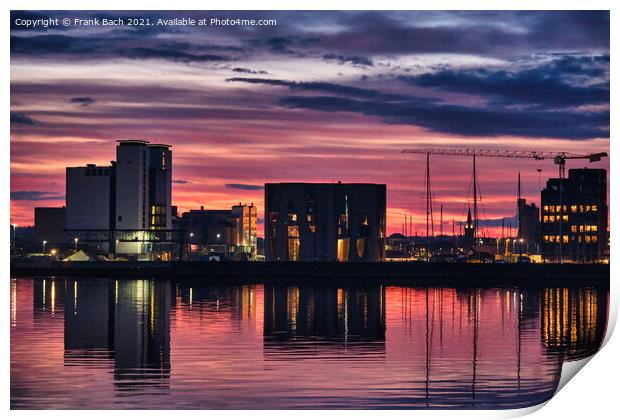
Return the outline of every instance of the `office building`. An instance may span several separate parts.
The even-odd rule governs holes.
[[[568,178],[562,179],[556,178],[548,179],[546,188],[541,191],[542,218],[541,225],[541,232],[542,238],[541,251],[543,260],[551,262],[567,261],[582,262],[599,262],[607,258],[608,224],[607,189],[607,174],[605,169],[570,169]]]
[[[383,261],[385,251],[386,201],[386,186],[382,184],[345,184],[340,183],[282,183],[265,185],[265,258],[269,261]]]

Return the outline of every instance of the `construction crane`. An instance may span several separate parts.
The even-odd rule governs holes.
[[[474,183],[474,238],[477,234],[478,217],[477,210],[476,181],[476,157],[513,158],[520,159],[551,160],[558,165],[560,180],[565,179],[565,173],[566,161],[570,159],[585,159],[591,162],[597,162],[609,155],[605,152],[585,154],[578,154],[566,152],[516,151],[518,150],[485,149],[467,148],[463,149],[437,148],[422,148],[420,149],[403,149],[400,153],[415,154],[422,154],[427,156],[427,168],[429,155],[466,156],[473,157]],[[562,216],[562,189],[563,183],[560,181],[559,185],[560,205],[560,219]],[[559,244],[559,255],[561,256],[562,241],[560,239]],[[560,234],[560,238],[562,238],[561,223],[559,224]]]
[[[404,149],[401,153],[432,155],[467,156],[476,157],[514,158],[523,159],[545,160],[552,159],[559,167],[559,175],[562,180],[565,176],[565,170],[566,160],[571,159],[586,159],[592,162],[596,162],[609,155],[605,152],[593,153],[584,155],[565,152],[516,151],[512,150],[486,149],[477,149],[473,148],[459,149],[427,148],[422,149]]]

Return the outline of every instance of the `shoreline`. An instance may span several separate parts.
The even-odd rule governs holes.
[[[241,262],[146,262],[58,262],[52,265],[42,266],[11,264],[11,277],[26,276],[44,277],[51,276],[57,277],[130,278],[166,278],[199,280],[206,283],[239,282],[317,284],[345,283],[375,284],[379,283],[418,286],[495,286],[499,285],[560,287],[565,286],[609,286],[610,278],[609,264],[473,264],[406,262]]]

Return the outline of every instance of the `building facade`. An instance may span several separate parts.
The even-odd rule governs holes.
[[[48,246],[48,251],[53,246],[60,246],[64,245],[66,241],[64,227],[65,229],[66,217],[66,207],[36,207],[34,210],[35,234],[36,241],[42,243],[44,240]]]
[[[382,184],[344,184],[339,182],[330,184],[316,183],[282,183],[265,185],[265,259],[271,261],[383,261],[385,253],[386,206],[386,186]]]
[[[193,210],[183,213],[178,226],[185,232],[185,240],[187,241],[185,257],[189,259],[208,259],[255,260],[257,255],[256,236],[257,211],[254,205],[243,205],[239,204],[228,210],[205,210],[203,205],[199,210]]]
[[[557,178],[548,179],[546,188],[541,191],[541,203],[542,209],[541,232],[542,237],[541,250],[543,260],[551,262],[567,261],[580,262],[601,262],[607,258],[608,233],[607,180],[607,174],[605,169],[571,169],[567,178],[561,180]]]
[[[538,207],[533,203],[527,204],[525,198],[520,198],[517,200],[518,218],[518,238],[519,240],[523,239],[524,251],[527,250],[528,253],[540,253],[540,215]]]
[[[116,185],[114,165],[110,166],[98,166],[91,163],[83,167],[66,167],[66,228],[70,230],[93,229],[112,229],[114,225],[114,193]]]
[[[172,190],[172,153],[168,145],[151,143],[141,140],[119,140],[116,149],[116,159],[111,166],[98,166],[90,164],[84,167],[67,168],[66,197],[67,209],[66,228],[78,237],[93,244],[91,247],[106,252],[136,256],[142,259],[151,258],[154,253],[166,253],[156,258],[170,258],[170,250],[164,251],[153,239],[156,230],[168,230],[172,228],[171,194]],[[101,238],[108,237],[107,245]]]

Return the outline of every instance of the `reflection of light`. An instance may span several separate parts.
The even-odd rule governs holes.
[[[118,303],[119,289],[119,284],[118,280],[116,281],[115,282],[115,305],[119,304]]]
[[[192,310],[193,291],[193,290],[190,286],[189,293],[189,309]]]
[[[46,281],[47,280],[43,279],[42,284],[42,306],[45,311],[46,292]]]
[[[77,281],[74,281],[73,285],[74,293],[74,304],[73,302],[74,310],[74,315],[77,315],[77,298],[78,286]]]
[[[154,335],[154,331],[155,327],[154,322],[155,324],[155,316],[154,312],[155,308],[154,296],[155,294],[153,288],[154,290],[154,286],[152,283],[150,289],[150,327],[151,331],[150,332],[152,337]]]
[[[51,286],[51,311],[53,315],[55,312],[55,295],[56,291],[55,290],[55,281],[52,281]]]
[[[17,282],[15,278],[14,278],[12,279],[11,280],[11,326],[14,327],[16,326],[16,304],[17,286]]]

